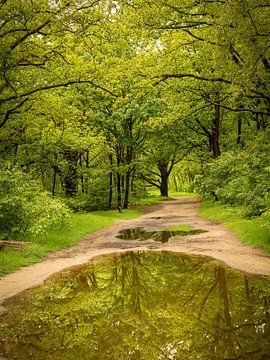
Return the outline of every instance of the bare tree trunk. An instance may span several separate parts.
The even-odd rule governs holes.
[[[121,159],[120,146],[118,146],[117,149],[117,156],[116,154],[117,160],[117,204],[119,210],[122,206],[122,181],[120,171]]]
[[[110,166],[109,179],[109,194],[108,205],[108,209],[111,209],[112,207],[113,188],[113,173],[112,169],[113,165],[113,156],[110,152],[109,157]]]
[[[130,184],[130,178],[131,172],[130,168],[128,168],[126,174],[125,179],[125,186],[124,203],[124,209],[127,209],[128,207],[129,198]],[[131,164],[133,155],[132,153],[132,149],[128,149],[127,152],[126,159],[126,163],[128,166],[129,167]]]
[[[63,179],[64,183],[65,195],[68,197],[74,196],[76,194],[77,190],[77,167],[78,155],[77,151],[67,150],[64,155],[68,163],[68,167],[63,173]]]
[[[231,319],[230,310],[229,297],[225,269],[223,266],[218,266],[217,269],[217,277],[219,286],[220,294],[223,300],[224,308],[224,317],[226,326],[230,327],[231,328],[232,327],[232,323]]]
[[[89,169],[89,152],[87,149],[86,154],[85,163],[86,169]],[[85,182],[85,192],[87,195],[88,191],[88,177],[86,177]]]
[[[57,175],[57,171],[56,167],[54,167],[53,172],[53,179],[52,190],[52,194],[53,198],[55,196],[56,180]]]
[[[238,118],[237,127],[237,144],[241,144],[242,127],[242,121],[241,117]]]
[[[83,194],[85,192],[84,181],[84,176],[81,174],[80,178],[81,182],[81,190]],[[81,168],[82,170],[82,153],[81,155],[80,153],[79,162]]]
[[[213,152],[213,156],[214,158],[218,158],[220,155],[221,154],[220,149],[220,145],[219,141],[220,135],[221,115],[221,109],[219,104],[215,104],[215,117],[213,126],[212,131],[212,138]]]
[[[168,197],[168,181],[170,172],[168,169],[168,162],[165,160],[160,160],[158,166],[158,168],[160,172],[160,185],[159,187],[161,196]]]

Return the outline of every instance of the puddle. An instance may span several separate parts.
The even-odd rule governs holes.
[[[166,252],[132,252],[124,254],[97,258],[86,266],[64,272],[57,279],[48,281],[43,288],[29,291],[22,296],[15,298],[7,304],[12,309],[0,317],[0,355],[8,359],[73,360],[163,360],[167,359],[178,360],[195,359],[205,360],[238,359],[261,360],[270,358],[270,278],[250,275],[234,270],[206,257],[191,256]]]
[[[143,230],[145,229],[141,227],[138,227],[134,228],[126,229],[119,231],[119,235],[117,235],[117,239],[118,238],[126,240],[135,240],[142,241],[151,239],[157,241],[164,243],[168,241],[171,237],[180,236],[185,236],[194,235],[206,232],[205,230],[193,229],[195,230],[186,230],[188,231],[183,230],[167,231],[169,230],[159,231],[149,231]]]

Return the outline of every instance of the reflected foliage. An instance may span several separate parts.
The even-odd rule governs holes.
[[[19,299],[13,299],[12,310],[2,316],[0,331],[2,351],[6,358],[19,359],[142,359],[148,360],[179,359],[249,359],[260,360],[270,358],[270,339],[269,307],[270,303],[269,278],[249,275],[227,268],[222,264],[204,257],[193,257],[165,252],[134,252],[124,254],[97,258],[85,267],[65,272],[57,279],[46,283],[44,288],[29,292]]]
[[[202,233],[207,231],[197,229],[191,230],[179,230],[171,231],[167,230],[159,231],[147,231],[143,229],[145,228],[140,227],[136,227],[134,228],[124,229],[119,232],[118,238],[128,240],[137,240],[139,241],[150,240],[150,239],[164,243],[168,241],[171,237],[179,236],[183,236],[194,235]]]

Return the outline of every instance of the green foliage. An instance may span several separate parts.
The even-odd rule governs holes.
[[[205,167],[204,172],[198,179],[198,188],[200,192],[208,197],[214,197],[219,200],[222,204],[227,204],[244,208],[247,217],[258,216],[269,211],[270,201],[270,184],[269,179],[270,175],[269,171],[270,167],[269,150],[267,140],[267,133],[263,137],[259,137],[253,144],[246,148],[227,152],[218,159],[211,162]]]
[[[58,222],[62,222],[65,218],[69,216],[69,209],[58,200],[53,198],[46,192],[44,192],[38,182],[31,179],[28,174],[15,167],[7,167],[1,166],[0,173],[0,237],[9,239],[27,233],[36,235],[46,231],[49,227]]]
[[[109,190],[105,180],[103,184],[99,182],[95,188],[93,187],[90,188],[87,193],[77,195],[76,197],[72,197],[66,200],[67,205],[74,211],[79,211],[84,210],[82,211],[104,210],[108,210],[108,204]],[[116,207],[116,201],[113,205]]]
[[[204,167],[204,173],[199,182],[199,191],[210,197],[214,194],[222,203],[243,207],[247,216],[263,215],[269,223],[269,122],[269,7],[264,0],[258,5],[257,0],[213,1],[199,1],[183,0],[176,5],[170,0],[137,0],[113,2],[100,0],[85,5],[85,0],[69,1],[52,1],[8,0],[1,3],[0,58],[0,154],[3,159],[26,169],[44,188],[54,194],[69,198],[67,202],[72,209],[106,209],[120,203],[126,207],[145,195],[146,183],[157,187],[163,195],[167,194],[168,186],[175,191],[194,191],[195,176]],[[10,187],[4,182],[1,192],[0,215],[1,236],[16,236],[25,231],[38,234],[60,219],[67,211],[62,204],[48,196],[36,182],[23,180],[29,175],[16,173]],[[217,157],[221,149],[222,157],[205,165],[213,155]],[[257,132],[265,132],[264,138],[257,140]],[[236,143],[246,148],[235,149]],[[15,191],[17,180],[20,189]],[[248,144],[251,138],[255,144]]]

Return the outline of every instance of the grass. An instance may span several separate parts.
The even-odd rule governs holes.
[[[199,197],[199,195],[195,193],[189,192],[182,192],[170,191],[169,194],[169,196],[188,196]]]
[[[181,224],[183,225],[173,225],[168,227],[168,230],[171,231],[190,231],[194,229],[189,225]]]
[[[158,195],[151,195],[151,196],[144,198],[140,199],[136,199],[133,201],[133,205],[138,206],[151,205],[156,204],[162,201],[167,200],[168,200],[168,198]]]
[[[239,208],[233,208],[228,206],[224,206],[207,201],[203,201],[200,212],[201,216],[210,220],[224,221],[226,227],[236,233],[239,240],[248,245],[254,247],[262,249],[270,254],[270,230],[269,225],[267,228],[267,220],[262,218],[245,219],[243,216],[243,211]]]
[[[86,213],[78,213],[72,214],[71,218],[66,222],[51,229],[47,234],[43,234],[36,237],[26,236],[20,240],[30,241],[34,243],[30,245],[26,245],[22,251],[14,251],[7,249],[0,251],[0,276],[14,271],[20,267],[38,262],[43,257],[50,252],[56,251],[60,249],[69,247],[79,242],[82,237],[87,234],[113,225],[116,219],[129,219],[138,217],[141,213],[139,210],[124,210],[120,213],[114,209],[110,211],[98,211]]]
[[[185,192],[179,192],[171,191],[170,190],[168,199],[167,197],[160,196],[158,191],[151,191],[149,196],[145,198],[141,199],[135,199],[133,202],[134,205],[151,205],[159,203],[160,201],[169,200],[173,196],[200,196],[198,195],[193,193]]]

